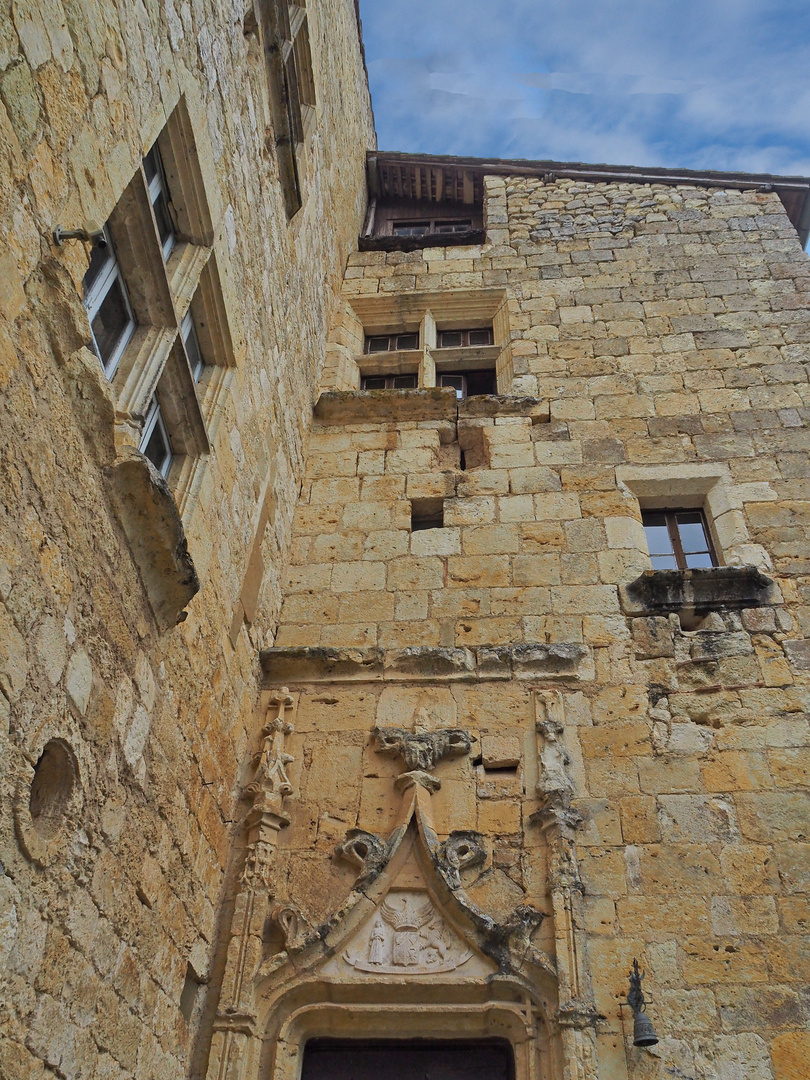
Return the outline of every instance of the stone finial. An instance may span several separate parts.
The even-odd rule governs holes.
[[[252,782],[245,788],[245,797],[255,799],[260,796],[276,796],[282,799],[292,793],[293,788],[286,771],[286,766],[293,761],[294,757],[286,752],[284,746],[285,737],[293,732],[294,728],[292,724],[284,719],[287,708],[294,704],[294,700],[285,687],[270,699],[268,713],[272,707],[276,709],[276,715],[268,719],[262,730],[263,741],[254,778]]]

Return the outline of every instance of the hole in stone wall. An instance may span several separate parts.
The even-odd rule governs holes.
[[[518,773],[519,764],[504,766],[498,766],[494,767],[484,764],[484,770],[488,776],[506,775],[510,776],[514,776]]]
[[[50,839],[58,833],[62,825],[77,779],[77,769],[75,759],[68,745],[60,740],[51,740],[46,744],[36,765],[30,789],[29,808],[32,823],[37,834],[44,839]]]
[[[189,1024],[195,1009],[202,981],[189,962],[187,969],[183,988],[180,1001],[180,1010],[187,1024]]]
[[[411,504],[411,532],[443,527],[443,498],[427,499],[412,499]]]

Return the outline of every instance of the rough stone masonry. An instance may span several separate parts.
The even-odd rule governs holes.
[[[809,181],[377,155],[354,4],[0,1],[0,864],[0,1076],[13,1080],[299,1079],[310,1040],[463,1040],[507,1046],[515,1080],[799,1080],[810,1056],[808,468],[810,265],[798,238]],[[643,513],[701,511],[716,565],[653,570]],[[632,959],[638,958],[657,1044],[636,1048],[627,996]],[[125,286],[128,305],[92,308],[92,257]],[[173,453],[164,477],[142,451],[156,401]],[[497,393],[459,398],[443,375],[493,369]],[[106,224],[111,244],[52,240],[55,225],[92,232]],[[133,324],[106,376],[102,330]],[[490,345],[443,346],[443,332],[489,331]],[[412,376],[412,389],[364,389],[364,377]],[[418,337],[416,348],[366,351],[401,334]],[[168,193],[171,248],[161,236],[160,182]],[[205,363],[195,382],[187,315]],[[425,233],[404,242],[396,233],[425,218]],[[157,145],[162,163],[156,188],[148,155]]]

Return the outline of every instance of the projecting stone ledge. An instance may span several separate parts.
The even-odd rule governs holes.
[[[660,615],[685,611],[703,612],[754,608],[780,602],[778,591],[773,581],[754,566],[733,567],[726,566],[689,570],[647,570],[629,584],[621,586],[619,591],[622,608],[627,615]]]
[[[271,648],[261,651],[260,659],[268,684],[322,681],[332,682],[355,681],[430,681],[438,679],[458,681],[481,681],[517,679],[556,679],[589,680],[595,678],[591,649],[578,643],[544,644],[537,643],[470,648],[414,647],[394,650],[350,648],[302,647]]]
[[[143,454],[127,446],[113,466],[106,470],[108,488],[144,586],[148,601],[160,631],[169,629],[185,618],[185,607],[199,590],[200,583],[188,549],[184,529],[172,494],[166,482]]]
[[[314,415],[321,422],[327,424],[346,424],[444,420],[449,422],[484,420],[499,417],[530,417],[533,424],[548,422],[550,417],[549,400],[520,395],[478,395],[458,401],[454,389],[446,387],[416,389],[349,391],[328,391],[321,394],[315,406]]]
[[[415,421],[444,420],[455,422],[457,414],[457,397],[453,388],[435,388],[420,389],[349,391],[329,391],[321,394],[315,406],[314,415],[320,422],[333,424],[354,424]]]

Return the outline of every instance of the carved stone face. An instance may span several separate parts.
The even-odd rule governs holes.
[[[471,742],[469,734],[461,729],[442,729],[432,732],[411,732],[398,728],[376,728],[374,734],[377,740],[379,751],[403,756],[407,769],[427,771],[432,770],[438,762],[447,756],[469,753]]]

